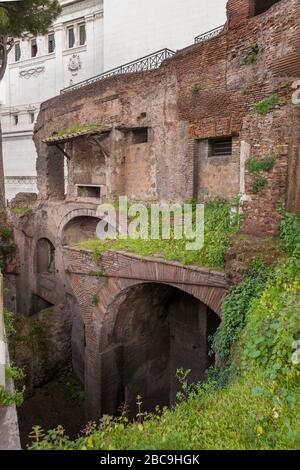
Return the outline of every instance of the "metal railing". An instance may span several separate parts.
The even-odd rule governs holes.
[[[218,35],[224,31],[225,25],[222,25],[198,36],[196,37],[195,38],[195,43],[201,43]]]
[[[138,72],[147,71],[159,68],[163,61],[175,55],[175,52],[169,49],[165,48],[149,55],[143,57],[136,60],[115,68],[96,76],[78,83],[79,84],[72,85],[62,90],[61,89],[61,94],[67,93],[67,92],[78,89],[85,86],[96,82],[115,75],[125,74]]]

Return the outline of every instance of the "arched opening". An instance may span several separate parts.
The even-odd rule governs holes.
[[[99,218],[91,216],[77,216],[70,220],[63,229],[62,240],[63,245],[75,245],[84,241],[91,240],[96,238],[96,227],[100,220]]]
[[[148,283],[132,287],[123,292],[109,308],[103,324],[103,336],[101,342],[104,349],[101,354],[101,408],[103,413],[116,414],[121,404],[126,404],[132,417],[136,414],[136,397],[141,394],[143,403],[143,410],[152,411],[158,406],[170,406],[176,402],[176,396],[180,386],[176,376],[177,369],[191,370],[188,380],[192,383],[205,380],[205,372],[215,360],[210,354],[210,336],[214,334],[220,323],[219,317],[206,305],[191,295],[169,285]]]
[[[279,2],[281,0],[253,0],[254,4],[253,6],[254,16],[261,14],[265,12],[275,4]]]
[[[56,268],[55,267],[55,248],[53,244],[49,240],[45,238],[40,238],[37,243],[37,272],[40,274],[47,273],[51,274],[55,273]]]

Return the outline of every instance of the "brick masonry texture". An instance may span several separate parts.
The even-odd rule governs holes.
[[[16,277],[17,310],[25,315],[33,315],[33,300],[44,309],[53,306],[72,322],[72,350],[74,370],[85,384],[88,417],[92,419],[102,413],[114,413],[118,405],[128,400],[130,404],[148,372],[152,382],[145,381],[144,393],[149,397],[149,409],[161,395],[161,404],[172,403],[177,390],[172,378],[177,367],[201,364],[196,379],[200,381],[209,362],[207,355],[208,338],[218,326],[222,302],[228,288],[224,275],[201,269],[184,267],[158,259],[151,260],[114,252],[106,253],[97,265],[89,253],[65,246],[91,237],[97,221],[96,209],[99,203],[126,194],[130,200],[149,201],[185,201],[194,197],[200,202],[219,197],[229,200],[242,192],[243,232],[262,236],[277,235],[280,221],[279,209],[284,200],[290,211],[300,213],[300,107],[292,104],[292,83],[300,77],[300,0],[282,0],[260,15],[254,16],[255,0],[228,0],[228,20],[223,33],[212,39],[180,51],[156,70],[113,77],[51,99],[43,104],[36,124],[34,137],[38,155],[37,167],[39,195],[32,212],[12,217],[20,259],[19,273]],[[263,191],[254,195],[255,175],[247,170],[245,160],[251,156],[260,159],[271,155],[275,160],[274,168],[262,174],[268,181]],[[64,130],[96,123],[100,130],[60,144],[60,148],[44,141]],[[38,272],[38,248],[40,239],[48,239],[49,255],[55,250],[55,263],[50,272]],[[232,137],[232,155],[218,157],[210,155],[211,138]],[[276,93],[280,100],[265,116],[254,111],[254,104]],[[63,146],[68,167],[68,184],[65,188]],[[68,344],[66,332],[62,343]]]

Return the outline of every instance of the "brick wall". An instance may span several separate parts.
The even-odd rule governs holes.
[[[290,151],[297,139],[290,131],[290,111],[291,83],[300,73],[299,22],[300,6],[298,0],[281,0],[263,14],[253,17],[253,4],[249,1],[230,0],[228,4],[228,24],[225,32],[209,41],[184,49],[168,60],[158,70],[123,76],[116,76],[53,99],[42,105],[35,132],[35,139],[39,156],[37,165],[39,176],[40,198],[63,199],[63,191],[58,189],[62,182],[60,161],[63,157],[44,145],[41,141],[60,129],[93,122],[101,123],[108,133],[108,153],[106,177],[109,196],[126,194],[133,199],[186,200],[196,195],[200,199],[219,196],[230,199],[240,191],[240,165],[239,144],[242,140],[250,145],[250,152],[258,156],[272,151],[274,146],[287,145],[288,149],[284,165],[281,153],[277,152],[279,159],[274,171],[268,175],[270,190],[261,199],[251,194],[251,175],[246,173],[246,189],[253,202],[247,206],[246,212],[251,218],[251,211],[255,210],[260,233],[276,233],[278,218],[275,214],[281,199],[287,195],[287,176],[290,165],[296,165]],[[221,136],[232,136],[237,144],[231,157],[223,159],[200,158],[197,141]],[[126,143],[131,129],[149,127],[151,138],[147,150],[134,155]],[[262,117],[253,112],[253,105],[275,92],[283,98],[274,111],[274,124],[272,114]],[[74,168],[70,178],[84,169],[84,163],[79,158],[78,167]],[[257,55],[253,63],[247,63],[254,50]],[[251,230],[251,223],[245,222],[246,230]],[[268,206],[270,210],[261,212],[259,208]]]

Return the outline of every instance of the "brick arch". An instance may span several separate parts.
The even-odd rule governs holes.
[[[97,210],[95,209],[82,208],[80,209],[74,209],[69,212],[63,217],[58,226],[58,238],[61,239],[65,226],[73,219],[77,217],[97,217]]]
[[[118,313],[118,308],[122,303],[128,292],[145,286],[154,284],[162,289],[174,288],[187,297],[187,303],[191,302],[191,306],[195,305],[194,299],[199,300],[200,309],[206,307],[206,319],[210,318],[207,307],[215,313],[214,317],[221,317],[221,305],[228,291],[228,285],[224,273],[197,267],[184,267],[180,263],[170,262],[157,258],[148,258],[123,252],[111,251],[104,253],[99,261],[95,261],[91,252],[69,247],[63,247],[63,254],[65,269],[69,276],[72,289],[81,309],[81,313],[85,326],[86,345],[85,350],[85,366],[86,382],[85,389],[87,406],[86,411],[89,419],[94,419],[105,413],[111,414],[115,412],[115,406],[120,405],[118,391],[123,386],[119,381],[119,377],[122,370],[119,365],[123,357],[127,360],[122,351],[123,345],[111,343],[111,338]],[[183,308],[189,316],[190,309],[183,305],[180,318],[184,319]],[[130,309],[123,305],[121,312],[125,316]],[[142,306],[140,311],[144,311],[149,318],[150,310]],[[98,303],[94,306],[92,300],[97,295]],[[146,298],[151,300],[151,296],[146,288]],[[119,383],[117,387],[111,387],[112,383]],[[136,317],[137,326],[140,323]],[[135,302],[134,294],[131,298]]]
[[[131,279],[121,280],[120,279],[116,282],[105,284],[97,291],[101,300],[100,307],[101,313],[101,330],[99,340],[99,349],[100,353],[106,347],[113,328],[116,323],[118,314],[118,307],[126,296],[135,287],[142,287],[147,285],[152,286],[170,288],[189,295],[206,306],[220,319],[222,318],[221,306],[224,299],[227,294],[227,290],[209,286],[194,286],[185,284],[181,284],[169,282],[148,280],[135,280]],[[106,301],[102,302],[104,298]]]

